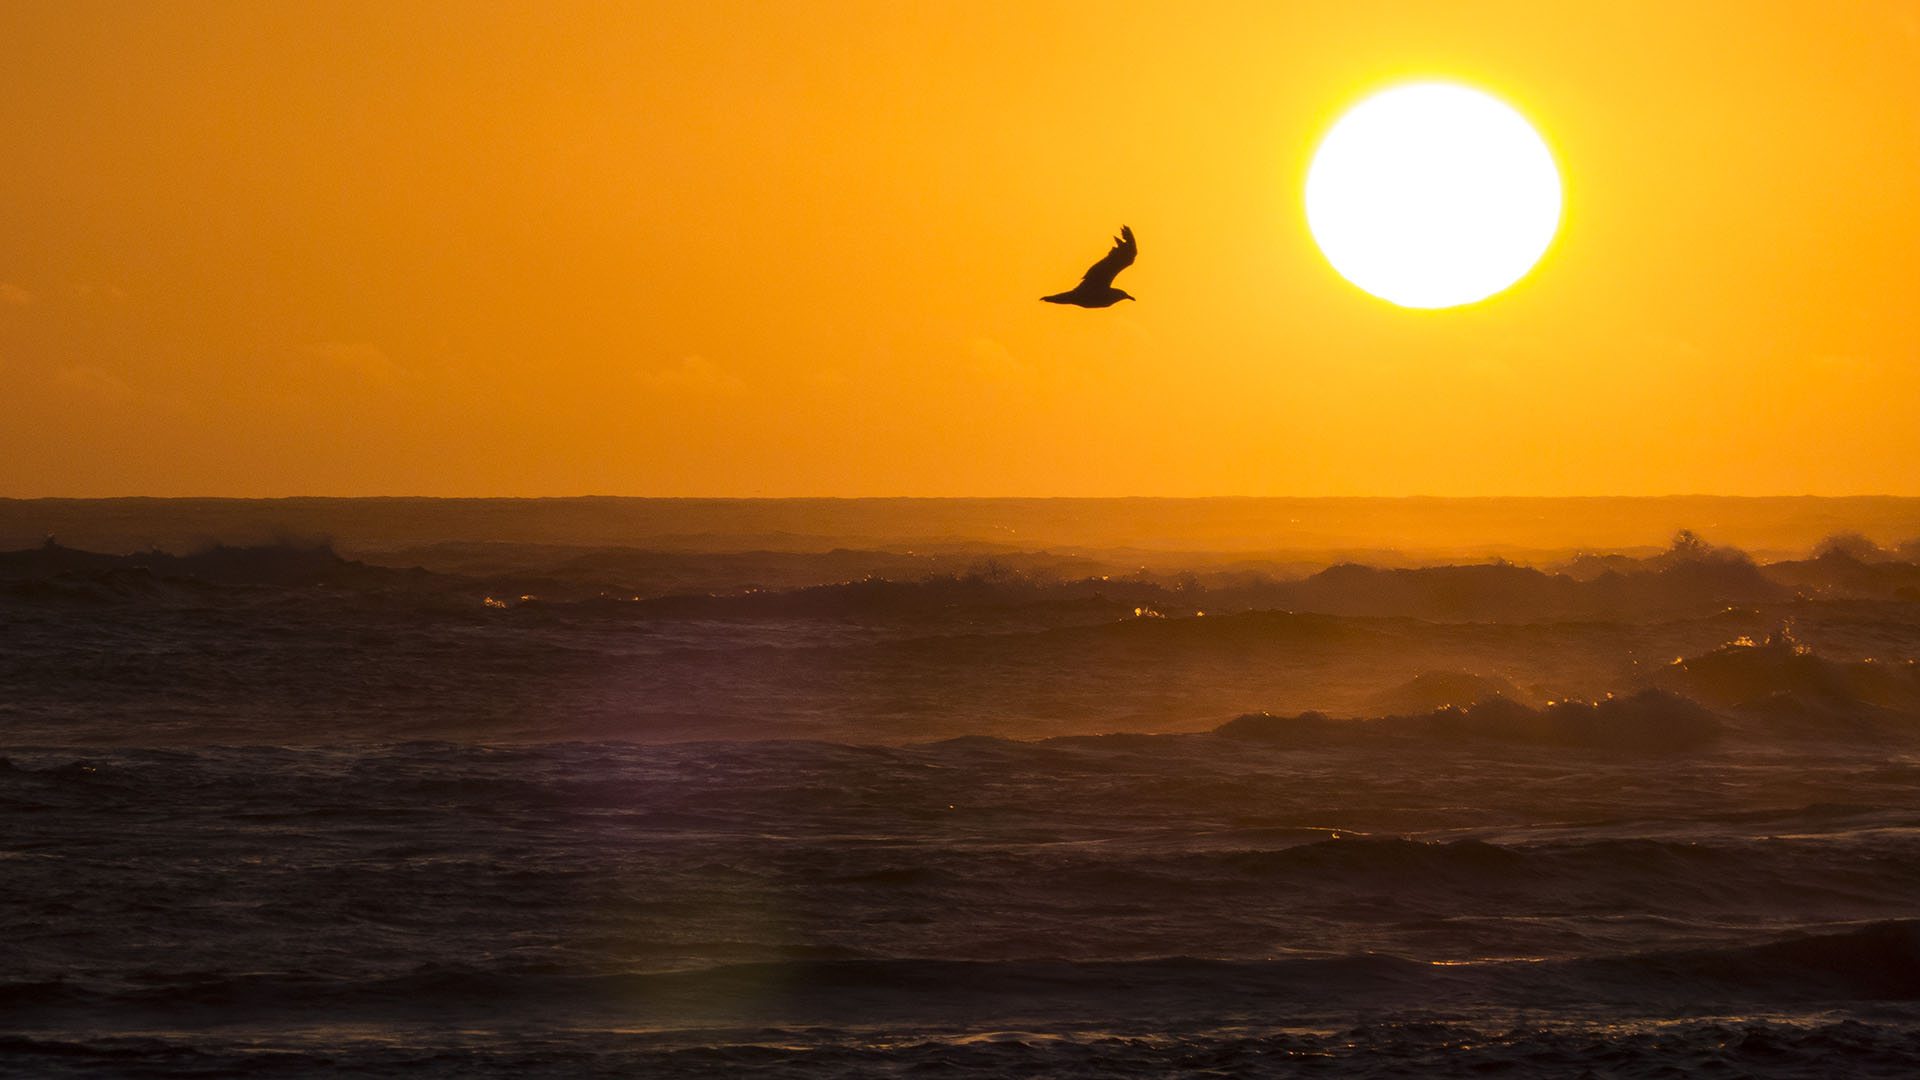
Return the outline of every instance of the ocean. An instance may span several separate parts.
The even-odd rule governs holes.
[[[0,1076],[1121,1076],[1906,1077],[1920,1070],[1920,553],[1918,500],[983,500],[758,502],[651,500],[0,501],[0,956]]]

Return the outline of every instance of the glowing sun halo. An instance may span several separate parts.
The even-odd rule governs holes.
[[[1487,94],[1448,83],[1424,82],[1396,86],[1367,98],[1339,118],[1317,149],[1307,177],[1305,199],[1308,226],[1322,251],[1341,276],[1368,293],[1407,308],[1442,308],[1471,303],[1497,293],[1519,280],[1543,256],[1557,228],[1562,202],[1560,178],[1545,143],[1516,111]]]

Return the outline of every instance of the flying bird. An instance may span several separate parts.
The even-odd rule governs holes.
[[[1124,291],[1113,287],[1112,283],[1116,275],[1134,262],[1137,252],[1137,245],[1130,227],[1123,226],[1120,237],[1116,238],[1112,249],[1088,269],[1079,283],[1072,290],[1040,298],[1045,302],[1074,305],[1089,308],[1102,308],[1110,306],[1121,300],[1137,299]]]

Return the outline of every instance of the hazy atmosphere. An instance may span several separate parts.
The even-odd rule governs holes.
[[[0,1077],[971,1079],[994,1077],[1909,1079],[1920,1074],[1920,14],[1913,1],[1576,3],[1392,0],[1199,3],[0,0],[0,567]]]
[[[1718,3],[889,4],[119,3],[0,4],[0,120],[16,148],[0,176],[1,495],[1205,495],[1920,494],[1920,306],[1912,302],[1920,270],[1920,13],[1899,0],[1813,5]],[[1491,301],[1441,312],[1398,309],[1350,287],[1315,250],[1300,203],[1311,154],[1333,120],[1367,93],[1406,78],[1454,79],[1500,96],[1541,133],[1566,186],[1562,226],[1537,269]],[[1097,314],[1035,303],[1070,282],[1124,222],[1139,232],[1143,256],[1121,281],[1141,301]]]

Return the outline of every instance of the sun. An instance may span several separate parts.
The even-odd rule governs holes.
[[[1444,308],[1475,302],[1504,290],[1525,275],[1546,251],[1557,229],[1562,209],[1562,185],[1552,157],[1541,137],[1515,110],[1484,92],[1440,81],[1395,85],[1364,100],[1340,117],[1317,148],[1306,180],[1305,205],[1309,229],[1323,253],[1343,278],[1371,294],[1406,308]]]

